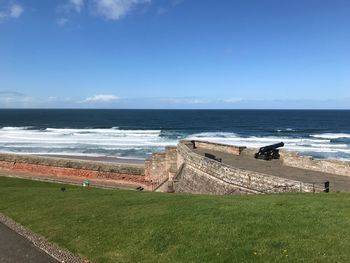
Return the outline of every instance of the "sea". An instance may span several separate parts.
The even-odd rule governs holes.
[[[1,109],[0,114],[0,153],[12,153],[46,155],[84,156],[142,160],[149,157],[152,153],[162,151],[165,146],[177,144],[180,139],[195,139],[241,146],[258,147],[280,142],[286,143],[284,149],[297,152],[303,155],[311,156],[317,159],[327,159],[350,160],[350,110],[128,110],[64,109]]]

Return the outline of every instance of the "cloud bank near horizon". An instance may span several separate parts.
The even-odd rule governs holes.
[[[100,94],[101,95],[97,95],[90,97],[89,97],[81,101],[80,103],[104,103],[116,101],[120,99],[119,97],[114,95],[110,95]]]
[[[228,98],[214,99],[199,97],[160,97],[138,98],[124,98],[111,94],[99,94],[83,98],[62,97],[52,96],[44,98],[39,98],[13,91],[4,90],[0,92],[0,108],[87,108],[134,109],[350,109],[350,98],[321,100],[305,99],[278,99],[262,100],[256,99]]]

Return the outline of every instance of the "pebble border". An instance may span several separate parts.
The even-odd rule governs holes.
[[[28,240],[32,243],[38,248],[46,253],[58,261],[62,263],[93,263],[90,261],[84,260],[74,255],[70,252],[66,250],[60,249],[57,245],[52,243],[48,241],[44,238],[19,224],[10,218],[6,216],[0,212],[0,222],[2,223]]]

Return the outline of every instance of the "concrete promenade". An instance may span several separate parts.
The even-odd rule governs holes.
[[[0,222],[0,263],[57,263],[58,261],[36,247],[29,241],[17,233],[6,226]]]

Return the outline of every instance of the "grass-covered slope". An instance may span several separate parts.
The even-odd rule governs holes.
[[[27,227],[75,253],[97,262],[297,262],[350,262],[350,194],[294,194],[238,196],[208,196],[168,194],[97,189],[68,186],[64,193],[60,189],[63,185],[0,177],[0,211]]]

